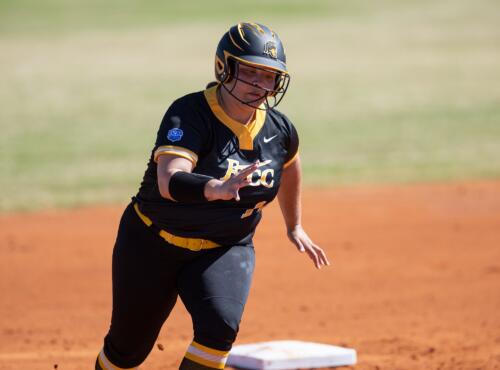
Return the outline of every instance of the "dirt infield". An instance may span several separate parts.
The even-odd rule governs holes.
[[[257,267],[251,294],[242,323],[238,343],[279,339],[300,339],[350,346],[358,351],[359,362],[354,369],[500,369],[500,182],[477,182],[468,184],[365,187],[342,189],[308,189],[304,195],[304,225],[314,239],[328,251],[332,266],[318,271],[286,241],[278,207],[274,203],[264,211],[264,220],[256,237]],[[113,242],[122,207],[54,211],[25,215],[0,215],[0,369],[32,370],[57,368],[61,370],[91,369],[109,321],[111,300],[110,263]],[[191,324],[184,308],[179,303],[164,327],[158,341],[165,349],[155,347],[142,369],[176,369],[191,338]]]

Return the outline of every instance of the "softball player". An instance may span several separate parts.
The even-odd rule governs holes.
[[[239,23],[224,34],[217,47],[215,62],[216,83],[205,90],[187,95],[177,100],[170,106],[161,123],[144,178],[138,193],[125,210],[121,220],[113,253],[113,307],[111,324],[95,366],[99,370],[135,369],[144,361],[154,345],[161,327],[169,315],[179,296],[192,317],[194,337],[180,365],[182,370],[223,369],[229,352],[236,337],[249,290],[254,268],[254,251],[252,237],[261,218],[261,210],[277,196],[281,207],[289,238],[301,252],[306,252],[318,268],[329,263],[323,250],[313,243],[301,227],[300,188],[301,174],[297,132],[288,118],[274,109],[286,92],[289,81],[284,50],[278,35],[264,25],[253,23]]]

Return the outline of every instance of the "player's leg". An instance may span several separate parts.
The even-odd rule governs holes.
[[[104,346],[97,360],[96,369],[126,369],[135,368],[144,361],[154,345],[161,327],[175,304],[177,296],[176,277],[179,264],[174,263],[178,248],[171,246],[145,226],[135,213],[134,209],[129,206],[124,213],[121,221],[113,254],[113,307],[111,325],[108,333],[104,341]]]
[[[187,351],[180,367],[181,370],[223,369],[232,345],[236,338],[244,307],[248,296],[254,268],[254,247],[244,247],[237,246],[229,248],[219,248],[209,251],[205,251],[201,256],[184,267],[179,275],[178,284],[179,295],[193,318],[194,339]]]

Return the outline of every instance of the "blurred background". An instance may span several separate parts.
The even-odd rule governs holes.
[[[213,62],[216,45],[224,32],[238,21],[255,21],[271,26],[284,42],[292,79],[289,92],[279,107],[296,125],[300,134],[306,185],[344,186],[353,184],[429,182],[500,177],[500,2],[491,0],[394,1],[281,0],[244,2],[220,1],[44,0],[0,0],[0,212],[20,211],[94,204],[124,203],[137,191],[150,154],[161,118],[173,99],[204,87],[213,77]]]

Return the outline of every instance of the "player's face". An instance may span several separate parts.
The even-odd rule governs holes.
[[[238,78],[234,87],[233,94],[237,96],[242,100],[251,102],[257,106],[264,102],[266,95],[266,91],[273,90],[275,86],[276,77],[276,73],[262,69],[257,68],[241,63],[240,62],[238,70]]]

